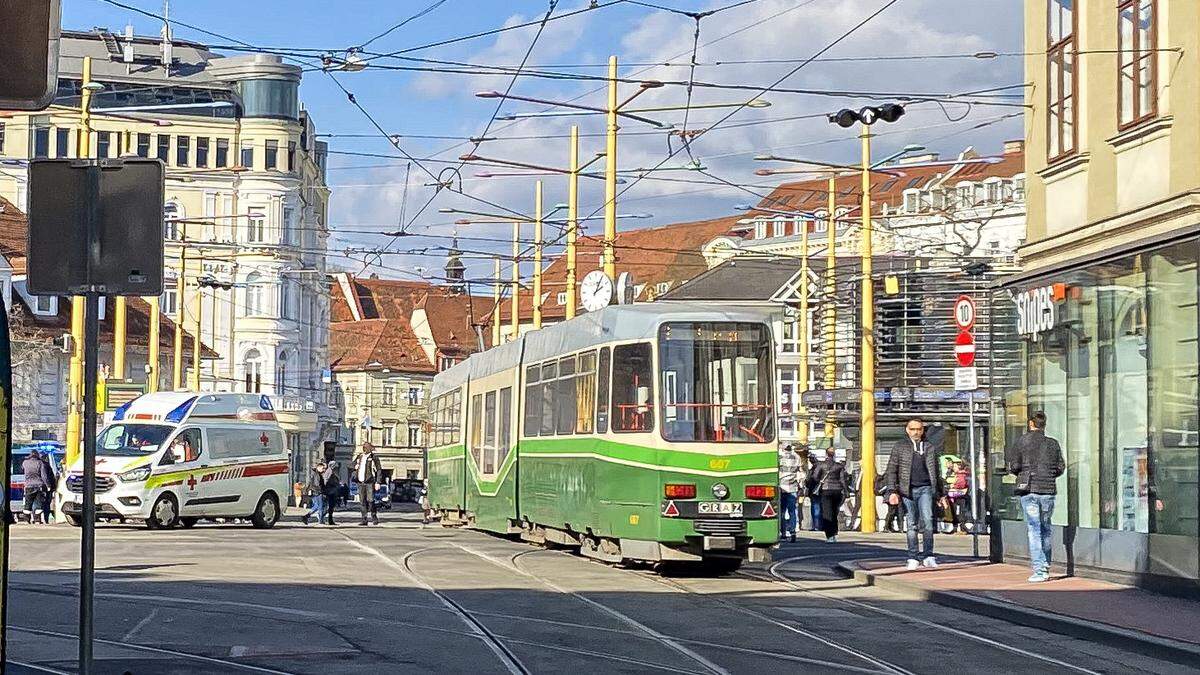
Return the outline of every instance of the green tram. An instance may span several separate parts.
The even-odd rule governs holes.
[[[697,304],[659,303],[611,307],[527,334],[473,357],[437,375],[433,384],[431,439],[426,465],[430,506],[446,524],[462,524],[531,541],[578,547],[582,554],[606,561],[692,562],[716,572],[735,570],[743,561],[764,562],[778,539],[777,462],[772,345],[769,322],[763,314],[746,310],[716,310]]]

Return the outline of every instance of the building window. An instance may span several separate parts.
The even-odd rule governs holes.
[[[772,221],[772,237],[781,237],[786,235],[786,220],[783,218],[777,218]]]
[[[1013,197],[1014,201],[1023,202],[1025,199],[1025,176],[1018,176],[1013,178],[1012,184],[1013,186]]]
[[[53,315],[57,313],[57,298],[54,296],[34,295],[35,304],[34,309],[34,314],[42,316]]]
[[[160,160],[165,163],[169,161],[170,141],[170,136],[161,134],[157,136],[157,144],[156,157]]]
[[[559,306],[565,305],[567,301],[567,292],[559,292],[556,297],[556,301]]]
[[[178,136],[176,139],[176,165],[182,167],[186,167],[190,165],[190,137],[186,136]]]
[[[984,202],[990,204],[1000,204],[1003,200],[1003,185],[1000,179],[990,180],[984,184]]]
[[[381,440],[380,444],[384,446],[394,446],[394,422],[385,422],[381,430]]]
[[[181,237],[180,220],[183,216],[178,203],[172,201],[165,204],[163,210],[164,222],[164,238],[168,240],[179,240]]]
[[[247,241],[253,243],[261,243],[265,242],[265,214],[262,209],[252,208],[248,210],[247,219]]]
[[[216,167],[221,168],[229,167],[229,140],[224,138],[219,138],[216,140],[215,161]]]
[[[38,126],[34,128],[32,155],[35,159],[44,159],[49,157],[49,151],[50,129],[48,126]]]
[[[1075,0],[1048,0],[1048,34],[1047,38],[1048,90],[1047,106],[1048,116],[1048,156],[1051,161],[1076,151],[1075,60]]]
[[[209,165],[209,155],[210,139],[206,137],[198,137],[196,140],[196,167],[207,168]]]
[[[265,308],[264,304],[265,296],[264,288],[265,284],[261,275],[256,272],[252,272],[247,277],[245,283],[245,297],[244,310],[246,316],[261,316],[265,314]]]
[[[295,230],[295,209],[290,206],[284,206],[282,210],[281,233],[282,242],[289,245],[296,243]]]
[[[263,363],[261,353],[256,349],[250,349],[245,355],[243,359],[244,385],[244,391],[248,393],[261,393],[261,387]]]
[[[1129,127],[1156,115],[1156,79],[1155,50],[1157,46],[1156,15],[1156,0],[1120,0],[1118,4],[1119,77],[1119,121],[1122,128]]]
[[[0,121],[0,155],[3,155],[4,151],[5,141],[5,123]]]
[[[763,239],[767,238],[767,221],[759,219],[754,222],[754,239]]]
[[[97,132],[97,158],[110,158],[113,132],[100,131],[102,132]]]
[[[295,173],[297,169],[296,160],[296,152],[297,146],[294,141],[288,141],[287,160],[287,170],[290,172]]]
[[[957,203],[960,208],[968,208],[975,205],[975,196],[974,185],[970,183],[964,183],[957,186],[956,191],[956,199]]]
[[[410,423],[408,427],[408,441],[407,445],[410,447],[419,447],[423,444],[421,442],[420,425]],[[502,425],[506,423],[506,421],[502,421]]]
[[[439,371],[443,371],[448,369],[454,366],[457,362],[455,358],[451,357],[442,356],[439,360]]]
[[[381,405],[387,407],[391,407],[395,406],[395,386],[390,384],[384,384],[382,388]]]
[[[288,357],[286,352],[281,352],[278,357],[276,371],[276,378],[275,382],[276,388],[276,393],[281,395],[286,393],[287,387],[287,375]]]
[[[419,387],[408,387],[408,404],[415,406],[421,404],[423,396],[422,394],[423,390]]]
[[[279,143],[275,140],[267,140],[265,143],[265,170],[274,170],[278,168],[278,155]]]
[[[917,213],[920,209],[920,195],[919,191],[914,189],[915,190],[906,190],[903,195],[903,210],[907,213]]]
[[[69,157],[71,150],[70,146],[71,134],[71,130],[66,128],[56,128],[55,141],[56,145],[55,150],[55,158],[64,158]]]
[[[797,403],[796,399],[798,395],[797,378],[797,370],[793,368],[779,368],[779,423],[781,432],[789,434],[795,431],[796,421],[793,416],[793,412]]]
[[[160,298],[160,311],[162,315],[174,318],[177,316],[178,309],[177,280],[170,277],[164,278],[164,291]]]
[[[249,142],[243,142],[241,147],[240,164],[243,167],[247,169],[254,169],[254,146]]]
[[[151,136],[147,133],[137,133],[137,157],[148,158],[150,157]]]

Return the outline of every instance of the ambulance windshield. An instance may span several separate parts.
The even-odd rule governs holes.
[[[97,440],[97,455],[122,456],[144,456],[154,453],[175,427],[170,426],[149,424],[115,424],[102,431]]]

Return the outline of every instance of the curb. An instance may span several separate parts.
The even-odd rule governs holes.
[[[868,586],[874,586],[913,599],[931,602],[940,605],[1084,640],[1113,646],[1154,658],[1192,667],[1200,660],[1200,645],[1195,645],[1134,630],[1120,628],[962,592],[931,589],[864,570],[855,560],[837,563],[836,571]]]

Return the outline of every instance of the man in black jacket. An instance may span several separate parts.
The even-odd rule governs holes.
[[[924,425],[922,420],[913,417],[906,425],[906,438],[898,441],[893,445],[885,473],[885,491],[889,492],[888,501],[892,505],[903,502],[907,517],[908,570],[915,570],[920,566],[934,568],[938,565],[933,554],[934,530],[933,504],[943,495],[942,483],[936,448],[924,438]],[[918,528],[922,531],[921,546],[918,550]]]
[[[372,524],[378,525],[379,521],[374,495],[376,485],[382,478],[382,469],[381,464],[372,444],[368,442],[363,445],[362,451],[353,459],[354,477],[357,481],[358,485],[361,514],[360,526],[368,525],[367,516],[369,510]]]
[[[1056,440],[1045,435],[1046,415],[1039,411],[1032,414],[1028,421],[1028,432],[1019,438],[1010,454],[1011,460],[1008,471],[1017,476],[1016,494],[1020,495],[1020,502],[1027,521],[1030,560],[1033,573],[1028,580],[1033,583],[1048,581],[1052,549],[1053,532],[1051,522],[1057,490],[1056,479],[1065,472],[1065,463],[1060,445]]]

